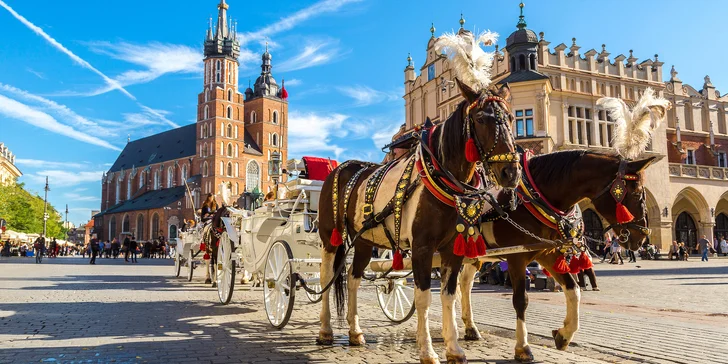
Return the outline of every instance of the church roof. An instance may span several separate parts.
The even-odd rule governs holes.
[[[185,186],[179,186],[175,187],[149,191],[133,199],[117,204],[98,214],[95,216],[101,216],[105,214],[142,210],[146,210],[165,207],[182,199],[185,197]]]
[[[160,163],[185,157],[194,156],[196,153],[196,124],[190,124],[181,127],[132,141],[127,144],[108,172],[115,172],[123,169],[127,170],[133,167],[142,167],[151,164]]]
[[[263,154],[260,148],[253,137],[248,131],[246,128],[244,131],[244,141],[245,145],[244,152],[250,154],[262,156]]]

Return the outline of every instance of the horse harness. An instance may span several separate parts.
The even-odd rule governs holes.
[[[626,169],[629,160],[621,159],[616,176],[594,199],[595,200],[608,192],[617,204],[617,214],[619,220],[620,210],[627,211],[622,202],[626,194],[626,181],[639,181],[640,177],[638,174],[627,174]],[[604,229],[603,234],[611,230],[618,234],[618,239],[623,243],[627,241],[630,235],[628,228],[639,231],[643,236],[648,236],[652,233],[649,228],[646,214],[643,212],[642,217],[636,220],[630,215],[623,221],[619,221],[615,224],[611,224]],[[644,188],[639,199],[640,204],[644,204],[646,200],[646,194]],[[644,221],[644,225],[637,224],[638,221]]]

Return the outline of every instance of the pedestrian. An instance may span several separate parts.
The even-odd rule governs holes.
[[[103,240],[98,240],[97,245],[98,243],[98,248],[97,255],[101,258],[103,258],[103,254],[105,246],[105,244]]]
[[[622,248],[616,235],[612,237],[611,245],[612,251],[612,258],[610,261],[611,264],[617,264],[617,259],[619,260],[619,264],[622,265],[624,264],[623,259],[621,255]]]
[[[95,264],[97,255],[99,252],[100,246],[103,242],[100,244],[98,239],[94,237],[91,241],[89,245],[90,249],[91,257],[89,264]]]
[[[708,255],[710,251],[711,247],[711,244],[709,240],[707,240],[706,235],[702,235],[702,237],[698,242],[698,247],[702,255],[701,259],[701,263],[703,261],[708,261]]]
[[[669,251],[669,260],[672,260],[674,256],[676,260],[679,260],[680,259],[679,252],[679,247],[677,241],[673,241]]]
[[[728,254],[728,241],[726,241],[726,239],[725,235],[723,236],[722,237],[720,243],[721,253],[725,256],[727,256]]]
[[[578,279],[578,283],[582,291],[586,290],[586,285],[585,276],[587,276],[590,282],[591,288],[592,286],[592,291],[601,291],[597,286],[595,273],[594,273],[593,267],[587,269],[581,270],[577,275]]]
[[[138,244],[133,235],[131,238],[131,240],[129,245],[129,249],[131,253],[131,262],[134,263],[138,263],[137,260],[137,248]]]
[[[602,264],[605,260],[612,260],[607,258],[611,255],[611,250],[612,241],[608,233],[604,236],[605,241],[604,244],[604,248],[603,255],[601,260]]]
[[[636,256],[633,250],[629,249],[627,249],[628,253],[629,263],[637,263]]]

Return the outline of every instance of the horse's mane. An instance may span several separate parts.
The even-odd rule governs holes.
[[[445,163],[458,155],[462,155],[464,146],[463,142],[464,138],[463,131],[463,105],[466,101],[463,101],[458,104],[455,110],[442,124],[440,131],[438,147],[437,153],[441,163]]]
[[[616,155],[592,151],[582,150],[566,150],[535,156],[529,159],[528,163],[531,174],[536,178],[554,183],[558,184],[572,182],[571,176],[576,170],[576,164],[584,157],[589,155],[600,156],[617,159]]]

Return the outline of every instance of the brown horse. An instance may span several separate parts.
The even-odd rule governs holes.
[[[222,207],[218,208],[210,219],[209,225],[205,226],[203,232],[203,241],[206,245],[205,254],[203,257],[206,264],[205,271],[205,284],[211,284],[214,289],[217,285],[215,278],[217,277],[216,271],[217,265],[217,259],[220,236],[225,228],[222,218],[230,216],[230,212],[227,207],[223,205]]]
[[[437,250],[442,258],[442,274],[444,285],[441,294],[444,315],[443,330],[446,343],[448,360],[465,362],[465,354],[457,342],[457,327],[455,321],[454,302],[457,289],[457,277],[464,258],[453,253],[458,215],[455,208],[445,204],[427,184],[424,168],[419,167],[416,173],[408,173],[416,159],[419,164],[424,154],[428,154],[432,164],[437,164],[440,181],[447,179],[445,184],[456,185],[478,180],[473,177],[476,164],[467,149],[469,143],[478,145],[476,156],[500,186],[513,189],[520,180],[520,168],[510,127],[513,118],[509,106],[510,90],[506,87],[476,92],[458,81],[458,85],[465,99],[447,120],[431,129],[428,136],[407,154],[384,168],[390,168],[381,179],[376,196],[370,206],[366,201],[368,180],[374,177],[379,166],[363,163],[344,163],[327,178],[321,191],[320,223],[319,232],[323,243],[321,273],[321,284],[329,282],[344,261],[348,243],[345,236],[343,245],[332,245],[333,231],[348,231],[355,251],[353,264],[345,284],[343,271],[335,278],[337,313],[343,314],[344,290],[348,285],[348,305],[349,341],[351,345],[363,345],[365,341],[359,322],[356,305],[356,294],[365,268],[370,262],[372,247],[404,250],[410,248],[416,291],[415,301],[418,318],[417,341],[422,362],[440,362],[433,348],[428,323],[428,314],[431,301],[431,273],[433,255]],[[330,345],[333,341],[328,289],[323,295],[320,332],[317,342]],[[365,228],[366,209],[382,219],[374,218],[379,224]],[[387,209],[387,205],[391,206],[395,216],[382,217],[377,214]],[[395,222],[398,213],[402,230]],[[410,198],[397,200],[402,194]],[[367,230],[360,235],[353,232]],[[328,205],[322,201],[334,201]]]
[[[632,161],[627,161],[618,157],[583,151],[565,151],[532,157],[524,170],[524,182],[531,181],[546,204],[557,210],[564,212],[572,211],[579,201],[590,199],[596,209],[611,225],[620,238],[620,244],[631,250],[637,250],[648,234],[643,172],[655,158]],[[527,340],[525,313],[528,303],[525,284],[525,271],[528,263],[536,259],[565,289],[567,311],[564,326],[552,332],[557,349],[563,350],[567,348],[579,326],[579,312],[580,290],[572,274],[560,274],[554,270],[555,261],[563,254],[554,248],[546,250],[507,255],[508,269],[513,289],[513,305],[517,313],[515,358],[520,361],[533,361],[533,356]],[[487,238],[489,247],[507,247],[519,245],[538,244],[538,240],[524,233],[505,220],[500,219],[480,225]],[[540,238],[555,240],[564,238],[558,231],[548,226],[527,208],[527,201],[521,203],[515,211],[509,212],[509,216],[514,222]],[[462,316],[466,329],[466,340],[477,340],[481,337],[474,323],[471,307],[471,292],[476,265],[466,264],[461,278],[462,306]],[[624,188],[622,204],[635,218],[627,223],[618,223],[617,204],[610,190],[616,180],[622,180]],[[498,198],[503,205],[507,204],[509,196],[502,192]],[[519,196],[523,194],[524,183],[519,187]]]

